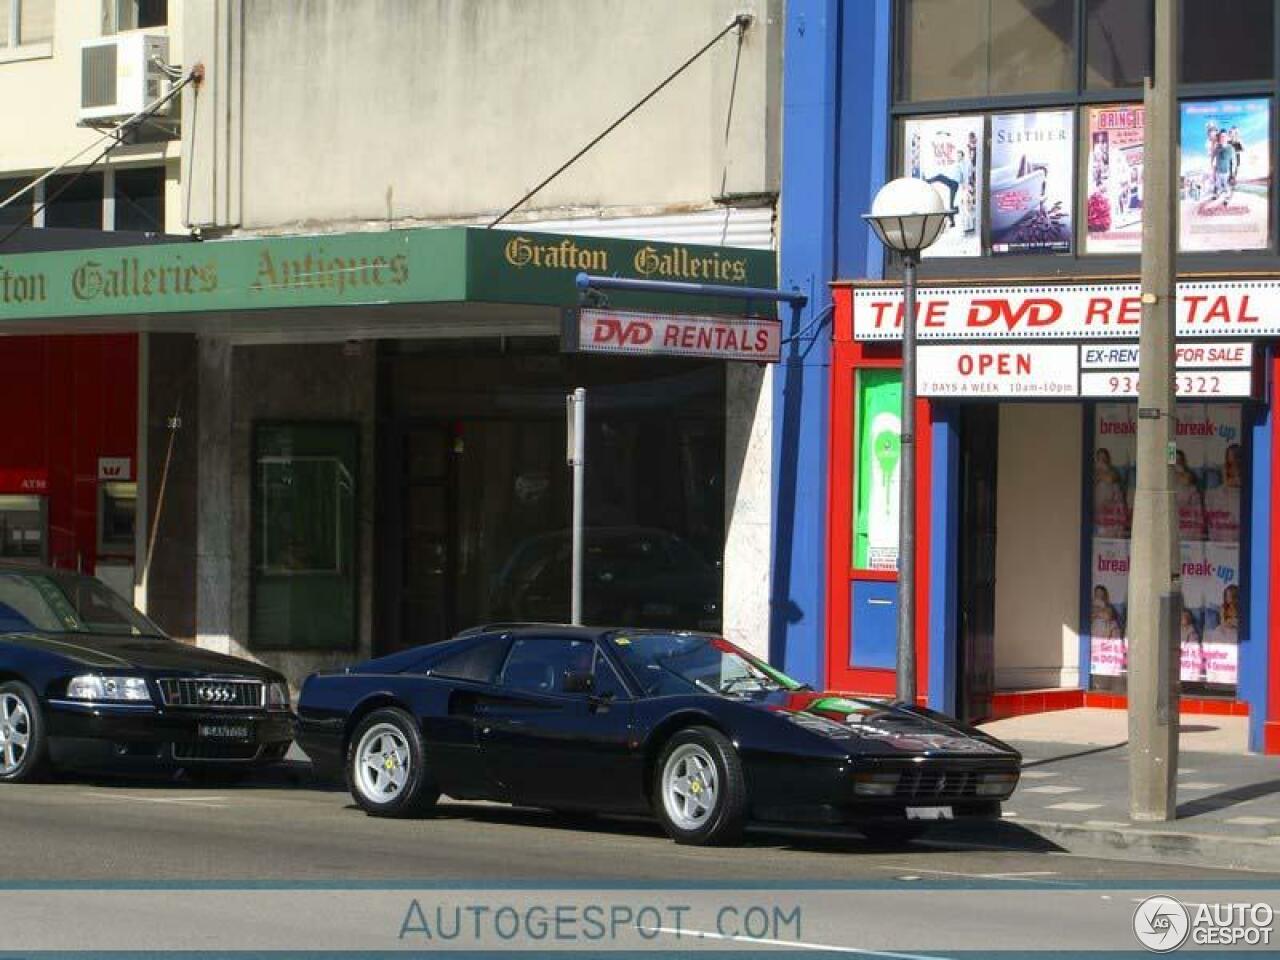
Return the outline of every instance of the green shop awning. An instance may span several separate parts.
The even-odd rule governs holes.
[[[349,321],[358,329],[366,317],[387,317],[409,336],[413,327],[429,328],[435,317],[464,331],[469,313],[459,305],[489,306],[477,314],[494,315],[494,306],[507,305],[541,317],[577,303],[577,273],[763,287],[776,285],[776,255],[768,251],[461,227],[303,236],[235,239],[208,242],[0,256],[0,334],[138,329],[233,333],[245,329],[287,335],[295,326],[338,331]],[[769,313],[771,304],[635,295],[614,297],[617,306],[727,313]],[[423,305],[452,306],[445,310],[423,310]]]

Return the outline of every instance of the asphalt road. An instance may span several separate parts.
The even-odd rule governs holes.
[[[1226,881],[1241,874],[1198,867],[1087,859],[1060,854],[1006,823],[967,832],[961,842],[935,836],[895,849],[874,846],[854,834],[752,832],[741,848],[709,849],[676,846],[648,821],[607,819],[575,824],[543,812],[492,805],[444,802],[433,819],[402,821],[372,819],[356,809],[343,789],[315,786],[295,769],[228,788],[168,780],[78,778],[45,784],[0,786],[0,812],[5,854],[0,860],[0,883],[31,881],[413,881],[658,883],[668,881],[730,884],[740,881],[777,884],[917,882],[923,880],[1076,886],[1097,884]],[[1280,875],[1248,874],[1249,880],[1280,882]]]

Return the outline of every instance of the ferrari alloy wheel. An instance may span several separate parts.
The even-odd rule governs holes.
[[[0,683],[0,782],[20,782],[37,778],[45,769],[45,739],[42,718],[34,691],[24,684],[18,682]]]
[[[349,785],[354,799],[370,815],[389,817],[406,817],[420,814],[435,804],[440,794],[426,768],[424,745],[412,717],[401,709],[389,708],[374,711],[361,722],[351,739],[347,760]]]
[[[667,742],[657,765],[653,796],[656,813],[669,835],[678,843],[706,845],[730,843],[741,835],[746,819],[746,787],[741,762],[732,743],[717,730],[706,727],[690,727],[679,731]]]

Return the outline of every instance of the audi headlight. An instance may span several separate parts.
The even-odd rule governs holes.
[[[140,677],[114,676],[82,675],[73,678],[68,684],[67,693],[68,699],[91,701],[114,702],[152,702],[152,697],[145,679]]]
[[[290,696],[287,684],[276,682],[272,682],[267,686],[266,701],[267,710],[288,710],[290,706]]]
[[[1010,794],[1016,785],[1019,776],[1014,773],[989,773],[982,776],[977,785],[976,794],[980,796],[993,796],[1004,797]]]

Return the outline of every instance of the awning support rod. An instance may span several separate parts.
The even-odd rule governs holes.
[[[579,272],[575,280],[580,291],[594,290],[623,290],[645,293],[662,293],[748,300],[763,300],[787,303],[796,308],[801,308],[808,303],[808,296],[798,291],[787,291],[769,288],[640,279],[591,275]]]

